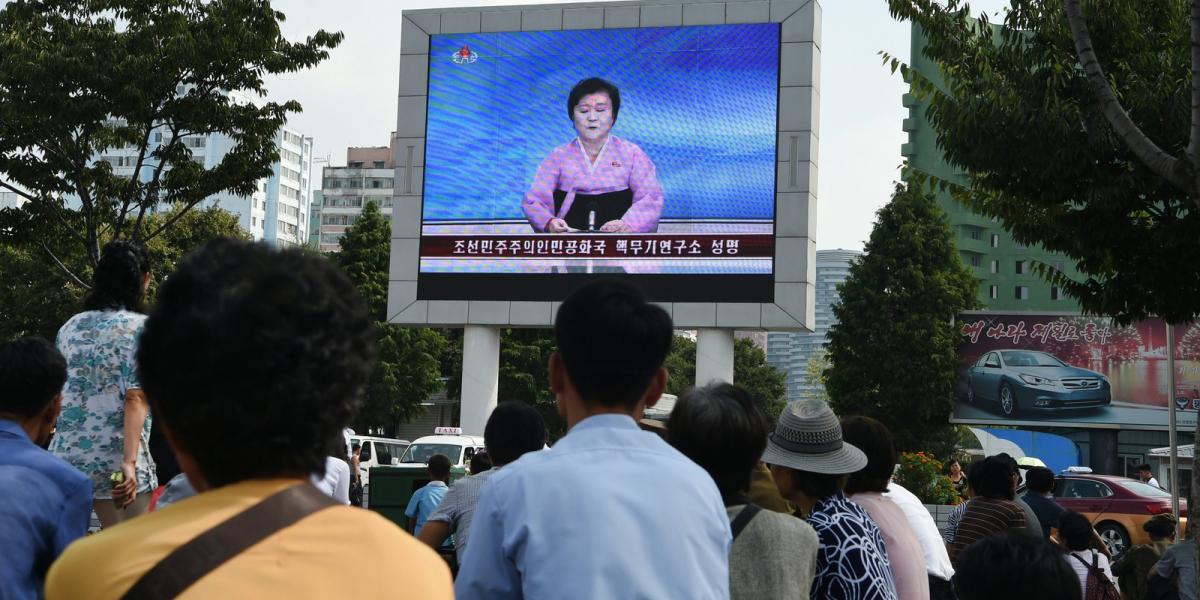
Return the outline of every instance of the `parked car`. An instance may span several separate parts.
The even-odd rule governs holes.
[[[995,402],[1006,417],[1012,417],[1023,411],[1071,409],[1111,405],[1111,387],[1107,378],[1099,373],[1069,365],[1050,354],[1038,351],[1010,349],[986,352],[967,371],[967,403]]]
[[[1056,501],[1065,508],[1082,513],[1087,516],[1113,555],[1118,556],[1133,545],[1149,543],[1149,536],[1142,528],[1143,524],[1154,515],[1171,512],[1171,495],[1163,490],[1137,480],[1124,477],[1081,473],[1064,473],[1056,478],[1054,494]],[[1180,499],[1180,527],[1186,530],[1187,500]]]

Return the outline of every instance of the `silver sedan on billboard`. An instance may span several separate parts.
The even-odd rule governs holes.
[[[1004,416],[1011,417],[1022,411],[1073,409],[1110,405],[1112,398],[1111,387],[1107,378],[1097,372],[1072,366],[1045,352],[1015,349],[987,351],[967,371],[967,399],[968,403],[995,402]]]

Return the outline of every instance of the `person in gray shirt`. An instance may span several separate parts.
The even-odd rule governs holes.
[[[1174,545],[1167,549],[1160,560],[1151,571],[1150,578],[1175,579],[1179,600],[1197,600],[1196,554],[1197,540],[1191,539]]]
[[[485,426],[484,437],[485,446],[493,464],[492,468],[457,481],[448,491],[417,536],[419,540],[437,550],[451,534],[455,534],[455,556],[461,561],[468,542],[469,530],[480,493],[487,481],[505,465],[515,461],[526,453],[540,450],[544,447],[547,437],[547,428],[541,415],[530,405],[518,401],[500,403],[493,411]]]
[[[727,383],[714,383],[687,391],[676,403],[667,424],[667,438],[669,443],[709,473],[721,494],[730,520],[734,539],[729,557],[730,590],[732,600],[773,599],[809,600],[815,572],[819,541],[815,530],[803,520],[794,516],[763,509],[750,502],[746,496],[751,484],[752,473],[765,449],[770,428],[768,421],[746,389]]]

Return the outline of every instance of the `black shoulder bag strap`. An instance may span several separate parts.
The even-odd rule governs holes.
[[[732,536],[734,541],[754,517],[760,512],[761,508],[757,505],[749,502],[737,515],[731,524]]]
[[[273,534],[320,510],[340,504],[311,485],[297,484],[276,493],[208,530],[174,550],[143,575],[123,596],[123,600],[145,600],[175,598],[194,583],[226,562]]]

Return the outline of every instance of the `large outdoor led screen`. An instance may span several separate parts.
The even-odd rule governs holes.
[[[760,24],[431,35],[430,39],[419,299],[561,300],[576,285],[588,279],[627,276],[657,301],[772,302],[780,24]]]

